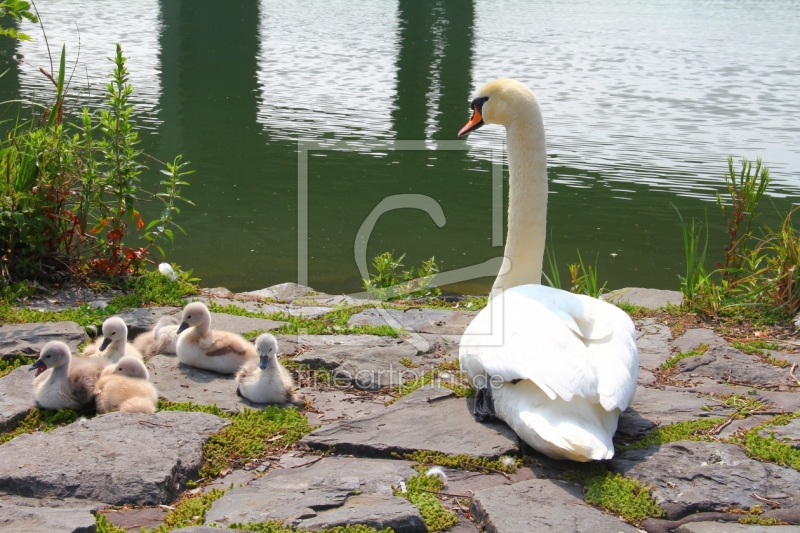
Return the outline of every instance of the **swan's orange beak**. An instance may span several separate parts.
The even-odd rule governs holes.
[[[465,126],[459,131],[458,136],[460,137],[477,129],[481,127],[484,123],[480,112],[477,107],[473,104],[472,108],[473,110],[473,115]]]

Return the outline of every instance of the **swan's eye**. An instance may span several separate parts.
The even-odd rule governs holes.
[[[47,355],[46,358],[50,358],[51,356],[52,355]]]
[[[116,332],[112,332],[111,335],[112,336],[114,336]]]
[[[192,318],[190,314],[187,318],[190,319]]]

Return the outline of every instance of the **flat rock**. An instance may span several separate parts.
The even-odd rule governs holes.
[[[205,523],[225,526],[230,524],[278,520],[295,527],[314,530],[339,526],[363,524],[378,529],[390,527],[397,533],[427,532],[418,510],[405,499],[393,496],[392,486],[398,486],[415,474],[410,462],[391,460],[372,460],[343,457],[327,457],[307,467],[275,470],[243,487],[234,488],[213,503],[205,518]]]
[[[677,291],[654,289],[632,287],[617,290],[601,295],[600,299],[614,303],[626,303],[649,309],[656,309],[667,306],[668,304],[679,305],[683,302],[683,295]]]
[[[387,407],[386,403],[394,399],[388,395],[364,395],[352,394],[342,390],[330,389],[321,390],[308,387],[303,387],[296,391],[299,398],[303,399],[313,406],[315,412],[306,412],[310,425],[326,425],[340,421],[357,419],[384,411]]]
[[[124,320],[128,328],[128,339],[131,340],[142,333],[153,329],[160,318],[164,316],[175,316],[180,322],[180,315],[183,309],[179,307],[149,307],[145,308],[133,308],[116,315]]]
[[[630,407],[620,415],[617,432],[633,437],[646,433],[656,426],[708,417],[720,417],[728,415],[731,411],[720,407],[717,402],[713,402],[695,393],[689,392],[665,391],[640,386]],[[703,410],[704,405],[708,407],[713,411]]]
[[[164,523],[164,518],[168,511],[160,507],[149,507],[145,508],[126,509],[110,511],[105,513],[106,519],[116,527],[134,531],[139,531],[143,528],[156,528]]]
[[[793,419],[788,424],[781,426],[773,426],[759,432],[760,435],[764,437],[770,437],[772,434],[778,440],[791,445],[796,448],[800,448],[800,419]]]
[[[741,524],[734,522],[695,522],[680,526],[674,533],[800,533],[800,526],[794,525],[772,526],[767,526],[751,524]]]
[[[682,360],[675,366],[679,373],[690,373],[724,382],[756,386],[783,385],[794,385],[795,383],[789,375],[788,369],[775,367],[761,361],[759,357],[749,355],[728,346],[715,346],[708,349],[703,355],[691,357]]]
[[[20,354],[37,356],[45,344],[51,341],[61,341],[66,343],[73,353],[77,351],[77,347],[89,338],[84,328],[75,322],[67,321],[63,322],[38,323],[16,324],[0,324],[0,359],[12,358]]]
[[[342,346],[362,346],[366,347],[383,346],[394,346],[399,344],[403,341],[397,338],[372,335],[276,335],[278,342],[279,350],[279,354],[286,354],[290,355],[294,353],[298,347],[305,349],[310,348],[314,349],[319,348]]]
[[[260,313],[265,315],[279,312],[294,316],[301,316],[309,318],[319,317],[332,311],[332,307],[322,306],[309,306],[287,304],[271,303],[266,303],[256,300],[251,299],[247,300],[241,300],[226,298],[214,298],[213,301],[222,306],[232,305],[254,313]]]
[[[238,385],[233,375],[225,375],[181,364],[176,357],[162,354],[153,357],[146,363],[151,374],[150,379],[156,387],[160,398],[173,402],[190,402],[203,405],[209,405],[216,404],[220,409],[232,413],[238,412],[245,408],[257,409],[264,408],[264,404],[256,404],[240,396],[236,393]]]
[[[306,365],[315,370],[324,369],[329,370],[338,385],[352,385],[361,390],[375,390],[388,386],[396,386],[418,378],[441,362],[429,354],[418,355],[418,349],[410,345],[400,344],[400,345],[376,347],[352,346],[335,346],[310,350],[293,358],[293,361]],[[400,363],[400,359],[406,359],[419,366],[413,368],[409,368]]]
[[[34,498],[80,498],[100,501],[113,505],[154,505],[171,503],[181,494],[187,481],[196,476],[203,461],[202,447],[211,435],[228,425],[228,421],[206,413],[171,412],[165,411],[150,415],[115,412],[76,422],[48,433],[42,432],[21,435],[0,447],[0,491]]]
[[[411,309],[403,311],[391,309],[374,308],[365,310],[351,317],[348,322],[348,326],[367,325],[377,326],[384,325],[415,332],[445,335],[451,334],[461,335],[477,314],[477,312],[455,311],[428,309]]]
[[[666,325],[660,324],[656,324],[653,319],[648,319],[636,322],[637,334],[637,346],[639,357],[640,367],[647,369],[655,369],[672,356],[670,345],[672,335],[670,329]]]
[[[35,406],[33,391],[33,372],[27,371],[29,366],[25,365],[14,370],[0,379],[0,433],[11,429],[29,413]]]
[[[211,325],[212,329],[226,331],[240,335],[258,330],[269,331],[280,327],[287,323],[273,320],[247,317],[222,313],[211,313]]]
[[[673,342],[673,346],[677,352],[686,352],[698,348],[701,344],[705,344],[709,346],[727,346],[726,341],[712,330],[704,328],[694,328],[687,331]]]
[[[609,465],[613,470],[654,487],[652,493],[657,502],[667,513],[667,518],[674,520],[695,512],[713,511],[723,507],[749,508],[764,503],[753,497],[754,492],[761,497],[779,501],[784,508],[790,508],[800,505],[800,472],[768,463],[762,463],[748,458],[742,449],[734,445],[708,442],[680,441],[668,444],[627,451],[612,459]]]
[[[373,457],[392,457],[393,453],[403,454],[421,450],[427,450],[456,455],[465,454],[474,457],[496,458],[502,455],[516,455],[520,452],[517,436],[505,423],[495,421],[486,423],[477,422],[472,415],[472,399],[456,398],[450,389],[436,386],[419,389],[378,414],[322,427],[307,435],[301,441],[313,449],[326,450],[334,448],[337,453]]]
[[[484,522],[486,533],[578,533],[603,532],[638,533],[638,529],[629,524],[624,523],[618,518],[604,513],[600,510],[585,504],[582,488],[572,483],[558,480],[544,480],[534,479],[509,485],[493,487],[476,492],[469,507],[477,522]]]
[[[39,499],[26,498],[17,496],[4,495],[0,497],[0,533],[95,533],[96,527],[94,512],[104,507],[104,504],[86,500],[67,499],[63,500],[49,498]]]
[[[296,299],[312,296],[327,296],[322,293],[317,292],[313,288],[296,284],[292,282],[286,282],[263,289],[241,293],[244,296],[248,296],[286,302],[290,302]]]

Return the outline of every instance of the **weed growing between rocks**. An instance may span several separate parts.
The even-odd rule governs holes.
[[[111,523],[105,515],[100,513],[96,513],[95,517],[97,529],[96,530],[97,533],[126,533],[127,529],[118,527]]]
[[[565,474],[564,478],[570,481],[576,481],[584,485],[585,499],[587,503],[595,505],[632,523],[637,524],[647,518],[653,517],[657,518],[665,516],[665,511],[658,506],[651,494],[651,487],[641,484],[637,481],[608,471],[601,465],[593,465],[585,471],[573,471]]]
[[[459,366],[457,362],[444,362],[432,370],[427,372],[417,379],[411,380],[394,387],[393,391],[396,395],[391,404],[419,389],[433,383],[439,384],[452,390],[456,397],[475,397],[475,390],[468,381]]]
[[[393,487],[393,492],[395,496],[404,498],[411,502],[419,511],[429,532],[433,533],[446,530],[460,522],[457,515],[452,511],[446,509],[435,495],[443,488],[443,482],[439,476],[430,476],[420,473],[409,478],[405,485],[406,491],[399,487]]]
[[[654,429],[649,433],[629,444],[617,447],[620,453],[625,451],[647,447],[655,445],[661,445],[682,440],[689,440],[702,441],[709,440],[706,433],[725,421],[725,419],[717,418],[705,418],[698,420],[692,420],[670,424],[666,426],[658,427]]]
[[[306,530],[292,528],[278,521],[271,521],[258,523],[252,522],[244,524],[240,523],[230,524],[229,529],[234,529],[254,532],[255,533],[311,533]],[[390,527],[380,531],[368,526],[362,525],[346,525],[317,531],[316,533],[394,533]]]
[[[70,321],[75,322],[84,327],[93,325],[98,327],[108,317],[113,315],[117,310],[112,306],[108,306],[103,309],[96,309],[85,304],[77,308],[71,308],[64,311],[39,311],[21,308],[13,307],[9,304],[0,303],[0,323],[18,324],[25,323],[51,322]]]
[[[58,427],[64,426],[72,423],[79,419],[82,415],[71,409],[64,409],[56,411],[52,411],[38,408],[33,408],[27,416],[11,431],[0,433],[0,445],[5,443],[20,435],[40,431],[44,431],[48,432]]]
[[[673,368],[680,361],[689,357],[697,356],[702,355],[708,350],[709,346],[708,344],[700,344],[696,349],[690,350],[686,352],[682,352],[678,353],[671,357],[661,364],[661,368],[665,370]]]
[[[415,363],[409,359],[404,357],[399,360],[399,363],[408,368],[417,368],[421,365]]]
[[[177,279],[174,281],[157,271],[150,271],[141,276],[129,279],[123,287],[131,293],[115,297],[111,303],[116,308],[125,308],[142,307],[150,304],[160,306],[182,306],[186,297],[200,293],[197,283],[198,279],[191,277],[191,272],[182,272],[176,268]]]
[[[800,451],[791,444],[777,440],[773,431],[768,438],[760,435],[762,431],[787,424],[800,416],[800,411],[776,416],[775,418],[756,427],[745,433],[740,442],[747,456],[760,461],[774,463],[800,471]]]
[[[465,454],[459,455],[449,455],[433,451],[420,450],[409,454],[405,454],[401,457],[393,453],[396,457],[419,463],[415,468],[420,471],[431,466],[441,466],[447,468],[486,473],[494,472],[505,473],[512,473],[522,465],[522,460],[518,458],[508,456],[504,456],[496,460],[492,460],[484,457],[471,457]]]
[[[208,492],[184,497],[164,516],[164,524],[155,528],[141,528],[141,533],[167,533],[176,529],[203,525],[206,513],[210,508],[212,503],[224,495],[225,490],[212,489]],[[97,533],[125,533],[127,529],[117,527],[109,521],[104,514],[98,513],[96,517]]]
[[[197,412],[204,412],[230,420],[231,424],[218,433],[210,437],[203,450],[204,464],[200,471],[201,478],[216,478],[225,468],[240,466],[254,459],[274,451],[286,449],[315,428],[308,424],[305,416],[293,408],[280,408],[276,406],[269,406],[262,410],[251,410],[247,409],[235,414],[228,413],[215,406],[195,405],[190,402],[184,403],[175,403],[159,400],[158,410]]]
[[[0,358],[0,377],[5,376],[17,368],[21,366],[29,365],[34,362],[34,358],[25,356],[20,354],[15,357],[10,359],[4,359]]]
[[[253,312],[232,304],[222,306],[214,302],[209,302],[208,307],[211,312],[288,322],[272,332],[274,334],[301,335],[337,335],[364,334],[393,337],[400,337],[404,332],[385,325],[375,326],[349,326],[347,323],[350,317],[370,307],[368,306],[344,306],[336,308],[322,316],[311,318],[291,315],[284,312],[263,313]]]

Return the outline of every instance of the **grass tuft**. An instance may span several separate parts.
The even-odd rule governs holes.
[[[149,271],[142,275],[131,279],[126,283],[125,288],[130,291],[128,294],[117,296],[110,302],[117,308],[123,308],[142,307],[149,304],[161,306],[182,306],[186,297],[199,293],[199,287],[189,280],[188,274],[180,275],[175,282],[157,271]]]
[[[25,356],[19,353],[17,356],[11,359],[4,359],[0,358],[0,377],[4,377],[17,368],[23,366],[31,364],[34,362],[34,358]]]
[[[0,433],[0,444],[3,444],[22,434],[30,433],[41,431],[49,432],[56,428],[70,424],[81,418],[81,415],[72,409],[65,409],[54,411],[37,408],[33,408],[27,416],[11,431]]]
[[[657,427],[649,433],[627,445],[618,447],[620,452],[647,447],[655,445],[661,445],[682,440],[706,440],[705,435],[706,432],[724,421],[724,419],[716,418],[705,418],[698,420],[692,420],[670,424],[666,426]]]
[[[630,522],[636,524],[649,517],[662,517],[666,514],[664,510],[660,508],[651,495],[651,487],[644,485],[633,479],[609,472],[601,465],[591,465],[587,470],[567,472],[564,476],[566,480],[581,482],[584,486],[586,502],[598,506],[611,513],[621,517]]]
[[[457,455],[449,455],[433,451],[419,450],[415,452],[403,455],[402,458],[406,460],[413,461],[420,465],[416,469],[421,470],[431,466],[437,465],[447,468],[488,473],[494,471],[509,473],[513,472],[522,465],[521,459],[505,456],[504,458],[493,460],[483,457],[471,457],[465,454]]]
[[[314,429],[308,422],[305,416],[293,408],[280,408],[276,406],[269,406],[262,410],[251,410],[247,409],[235,414],[228,413],[215,406],[195,405],[190,402],[184,403],[172,403],[159,400],[159,410],[198,412],[208,413],[230,420],[231,424],[210,438],[204,447],[204,464],[200,472],[202,478],[216,478],[224,468],[234,465],[240,465],[265,454],[274,449],[281,449],[296,442]]]
[[[393,401],[394,402],[429,384],[436,383],[454,391],[456,397],[475,397],[475,390],[468,381],[456,362],[446,362],[439,365],[432,370],[427,372],[420,377],[406,382],[395,387],[394,390],[397,394]]]
[[[773,432],[768,438],[760,435],[761,431],[777,426],[785,425],[800,416],[800,412],[787,414],[779,415],[771,420],[752,429],[745,434],[741,442],[748,457],[764,462],[773,463],[800,471],[800,451],[789,444],[776,439]]]
[[[695,356],[702,355],[708,350],[709,346],[708,344],[700,344],[696,349],[690,350],[686,352],[682,352],[678,353],[671,357],[661,364],[661,368],[665,369],[665,370],[673,368],[680,361],[687,358]]]
[[[406,499],[412,503],[420,512],[429,532],[433,533],[449,529],[460,522],[457,515],[452,511],[446,509],[435,495],[443,488],[443,483],[439,476],[429,476],[422,474],[412,476],[407,480],[405,493],[399,487],[393,487],[394,495]]]

